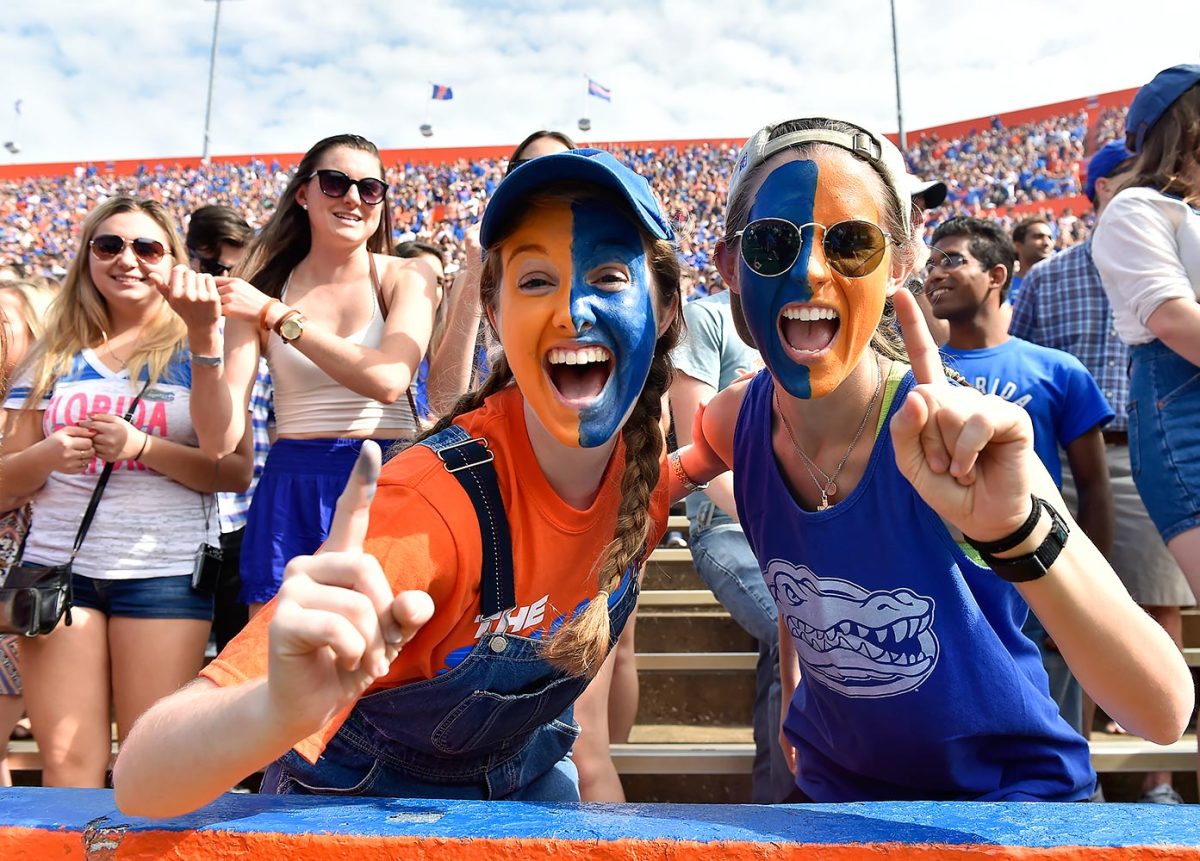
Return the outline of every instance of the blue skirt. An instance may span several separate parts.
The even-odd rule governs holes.
[[[312,554],[326,540],[337,502],[358,456],[363,440],[334,438],[300,440],[282,438],[272,444],[248,512],[240,563],[241,590],[239,597],[243,603],[265,603],[274,597],[281,584],[284,567],[292,557]],[[377,440],[386,453],[393,441]]]
[[[1200,369],[1158,341],[1131,347],[1131,373],[1129,403],[1129,445],[1133,478],[1144,504],[1164,542],[1200,526]]]

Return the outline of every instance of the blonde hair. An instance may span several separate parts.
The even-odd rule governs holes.
[[[563,672],[577,676],[595,676],[613,644],[606,597],[616,592],[625,571],[645,559],[652,522],[649,515],[652,495],[659,482],[664,440],[661,426],[663,394],[668,390],[673,373],[670,355],[684,329],[679,299],[680,264],[673,243],[655,239],[639,226],[644,241],[651,244],[649,257],[658,308],[675,310],[666,331],[657,339],[647,379],[622,432],[625,459],[616,523],[611,541],[587,576],[594,576],[596,592],[582,611],[569,620],[543,647],[543,657]],[[421,440],[448,427],[459,415],[480,408],[486,399],[515,382],[506,358],[499,356],[480,388],[463,396],[446,415]],[[495,308],[503,271],[498,248],[517,225],[513,223],[487,251],[480,287],[482,305]],[[538,195],[525,205],[525,212],[548,201],[597,199],[614,204],[632,221],[637,222],[624,202],[588,186],[577,190],[559,187],[555,192]]]
[[[45,320],[50,306],[59,288],[55,283],[45,279],[27,280],[0,282],[0,290],[9,291],[16,295],[21,309],[21,320],[9,322],[25,324],[34,340],[39,339],[45,331]]]
[[[90,244],[101,224],[114,215],[129,212],[141,212],[153,220],[165,234],[168,252],[179,262],[187,262],[187,252],[171,217],[158,201],[121,196],[109,199],[96,207],[83,223],[78,251],[71,263],[60,290],[51,303],[45,321],[45,328],[35,347],[22,363],[22,368],[32,368],[32,388],[23,408],[39,410],[43,398],[62,375],[69,371],[74,358],[81,350],[104,342],[111,324],[107,302],[92,280],[90,272]],[[130,381],[136,381],[147,368],[152,384],[161,377],[171,359],[186,343],[186,325],[164,300],[159,300],[158,310],[153,320],[144,328],[127,365]]]

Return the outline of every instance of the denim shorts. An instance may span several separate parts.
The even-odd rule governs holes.
[[[1146,508],[1164,542],[1200,525],[1200,369],[1158,341],[1131,347],[1131,369],[1129,411],[1129,445],[1133,477]]]
[[[213,596],[191,589],[191,575],[153,577],[134,579],[97,579],[74,573],[72,577],[73,601],[75,606],[99,611],[110,617],[120,617],[154,619],[194,619],[211,622],[213,618],[214,602]]]

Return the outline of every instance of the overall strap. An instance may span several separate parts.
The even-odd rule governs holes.
[[[483,553],[481,576],[481,614],[486,619],[516,606],[511,536],[495,469],[493,465],[494,455],[483,437],[471,438],[461,427],[452,424],[444,430],[420,442],[438,455],[447,471],[459,482],[472,502],[479,525]]]

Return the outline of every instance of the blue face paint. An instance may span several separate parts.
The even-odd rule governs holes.
[[[779,323],[782,310],[787,304],[809,302],[812,297],[808,274],[815,228],[808,226],[802,232],[803,244],[798,258],[790,271],[774,277],[763,277],[749,268],[739,254],[738,261],[740,298],[746,320],[764,361],[772,375],[789,394],[799,398],[810,398],[812,393],[809,367],[796,362],[788,355],[781,339]],[[748,222],[767,217],[780,218],[799,225],[813,222],[819,168],[813,160],[787,162],[771,172],[760,186],[748,216]]]
[[[631,411],[645,384],[653,358],[657,332],[645,249],[638,228],[610,205],[599,201],[579,201],[572,204],[572,270],[570,288],[570,313],[581,345],[605,347],[613,357],[611,375],[597,399],[580,411],[579,443],[584,447],[595,447],[608,441],[620,428]],[[621,264],[628,269],[629,281],[611,279],[608,283],[602,278],[588,283],[588,275],[596,268],[612,263]]]

